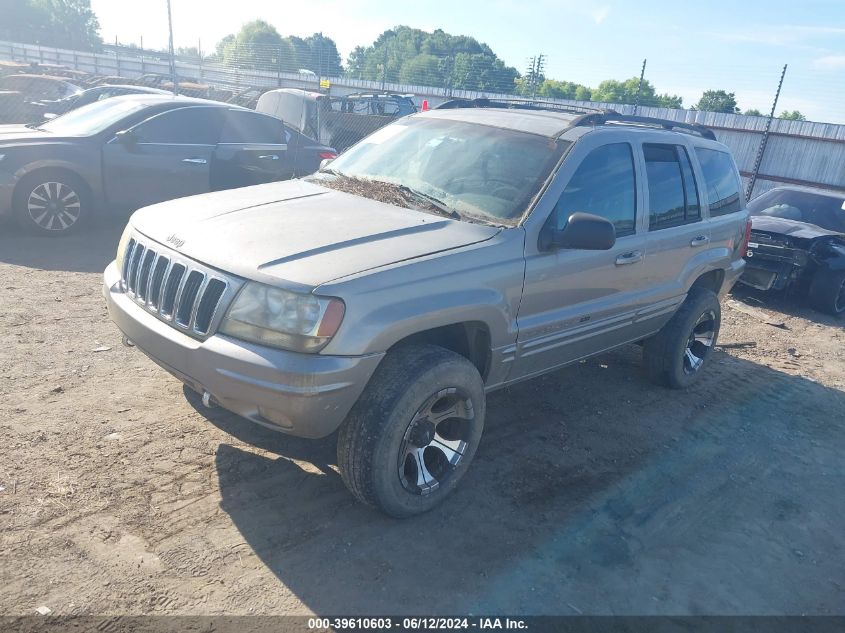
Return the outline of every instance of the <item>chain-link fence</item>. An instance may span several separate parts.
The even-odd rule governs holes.
[[[130,46],[103,46],[100,52],[66,50],[0,41],[0,123],[34,123],[64,112],[86,100],[77,98],[78,91],[95,87],[108,96],[107,85],[132,85],[231,103],[268,112],[307,136],[341,151],[394,119],[427,107],[433,108],[450,99],[513,98],[550,101],[582,108],[610,108],[626,114],[638,114],[707,125],[732,149],[745,179],[757,178],[755,194],[783,182],[845,191],[845,126],[769,117],[781,67],[760,63],[731,69],[737,76],[761,78],[772,88],[759,94],[742,115],[732,93],[711,89],[726,74],[714,68],[697,67],[693,73],[670,60],[632,63],[632,78],[589,85],[550,79],[544,71],[548,60],[542,54],[528,58],[522,73],[502,63],[489,49],[456,47],[454,40],[440,48],[433,45],[410,56],[399,46],[382,45],[353,51],[344,65],[331,40],[315,36],[306,40],[290,39],[279,45],[245,45],[234,39],[221,41],[210,54],[200,48],[180,49],[171,62],[169,53]],[[799,100],[788,94],[780,103],[827,104],[832,112],[845,101],[845,93],[820,77],[801,77],[804,93]],[[652,81],[664,87],[664,78],[689,75],[702,97],[694,109],[682,109],[691,99],[657,89]],[[595,76],[613,76],[619,69],[598,59],[571,60],[572,66],[589,63]],[[767,150],[759,152],[765,137]]]

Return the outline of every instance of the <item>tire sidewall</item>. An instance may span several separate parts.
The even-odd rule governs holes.
[[[482,436],[485,414],[485,398],[483,384],[477,370],[467,361],[459,362],[464,359],[450,359],[428,367],[410,384],[391,409],[373,455],[373,483],[375,492],[384,511],[394,516],[401,517],[425,512],[438,504],[453,491],[465,473],[472,461]],[[464,390],[470,397],[474,412],[472,431],[462,458],[448,479],[429,495],[416,495],[406,490],[400,480],[398,472],[400,448],[406,431],[415,414],[428,398],[442,390],[455,387]]]
[[[62,171],[44,170],[29,175],[22,179],[16,187],[13,198],[13,211],[16,222],[21,228],[30,233],[38,235],[56,237],[68,235],[78,230],[87,220],[91,212],[92,201],[87,187],[82,179]],[[46,229],[37,224],[29,214],[28,201],[31,194],[37,187],[48,182],[55,182],[60,183],[72,189],[80,200],[80,213],[78,219],[65,230],[52,230]]]
[[[845,282],[845,270],[839,270],[821,269],[816,272],[813,278],[810,289],[810,301],[813,307],[818,310],[837,317],[841,317],[845,312],[845,310],[837,310],[836,305],[838,294]]]

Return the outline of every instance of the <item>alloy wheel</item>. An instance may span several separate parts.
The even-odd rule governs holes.
[[[461,390],[448,387],[429,397],[418,410],[409,424],[400,447],[398,465],[398,474],[403,487],[412,494],[427,495],[437,490],[455,471],[462,460],[471,436],[472,426],[475,416],[471,398]]]
[[[79,220],[81,209],[81,201],[76,191],[67,184],[59,182],[46,182],[38,185],[32,190],[27,199],[27,211],[33,222],[41,228],[48,231],[62,231],[67,230]]]
[[[692,330],[688,339],[684,354],[684,371],[688,376],[697,373],[703,365],[706,357],[714,345],[716,328],[716,314],[712,311],[707,311],[700,316]]]

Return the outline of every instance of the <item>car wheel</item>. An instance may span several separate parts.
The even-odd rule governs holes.
[[[68,234],[78,229],[90,212],[91,198],[86,185],[81,179],[65,172],[48,170],[44,170],[26,177],[16,186],[13,204],[15,217],[18,223],[24,230],[43,235],[58,236]]]
[[[344,482],[359,500],[395,517],[407,517],[430,510],[452,492],[472,461],[482,435],[485,413],[485,397],[483,381],[476,367],[465,358],[451,351],[432,345],[410,345],[389,352],[378,368],[361,398],[350,413],[338,436],[338,462]]]
[[[650,379],[657,384],[674,388],[685,388],[694,383],[699,377],[716,344],[720,327],[721,313],[718,297],[712,291],[702,288],[693,288],[680,308],[665,326],[654,336],[646,340],[643,347],[644,364]]]
[[[821,269],[816,272],[811,282],[808,294],[809,303],[816,310],[837,316],[845,315],[845,270],[836,271],[827,269]]]

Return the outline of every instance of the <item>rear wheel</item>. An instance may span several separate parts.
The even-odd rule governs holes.
[[[702,288],[693,288],[680,308],[658,334],[645,341],[643,350],[644,364],[650,379],[657,384],[674,388],[685,388],[694,383],[699,377],[716,344],[720,327],[721,313],[718,298],[712,291]]]
[[[54,236],[65,235],[77,230],[90,212],[91,199],[84,181],[73,175],[62,171],[44,170],[25,177],[16,187],[13,204],[15,217],[19,225],[25,230],[38,234]]]
[[[338,440],[338,464],[347,487],[360,500],[394,517],[405,517],[425,512],[441,502],[453,490],[466,471],[476,451],[483,429],[485,406],[483,382],[475,366],[462,356],[434,345],[415,345],[394,350],[385,358],[341,429]]]
[[[845,270],[836,271],[825,269],[817,271],[813,277],[808,294],[809,303],[816,310],[836,316],[840,316],[845,313]]]

